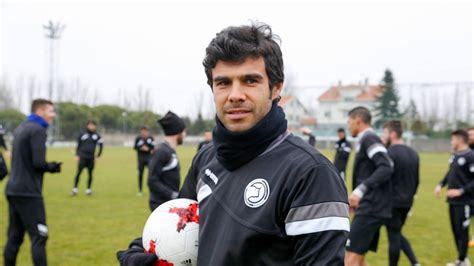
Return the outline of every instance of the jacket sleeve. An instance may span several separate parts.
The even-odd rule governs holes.
[[[80,155],[81,143],[82,143],[81,138],[82,134],[79,134],[78,138],[77,139],[76,154],[76,156],[79,156]]]
[[[102,138],[99,134],[98,137],[97,143],[99,147],[99,151],[98,152],[97,157],[100,157],[102,155],[104,143]]]
[[[45,130],[40,130],[42,131],[35,132],[31,135],[30,140],[30,145],[32,153],[32,160],[33,166],[36,171],[43,172],[47,172],[49,168],[47,163],[46,160],[46,141],[47,137],[46,132]]]
[[[470,182],[465,186],[462,189],[466,192],[467,192],[471,194],[474,192],[474,154],[472,157],[471,155],[466,166],[467,167],[467,171],[470,178]]]
[[[5,142],[3,134],[0,134],[0,147],[4,148],[5,150],[9,150],[8,149]]]
[[[134,147],[133,148],[138,151],[140,147],[138,146],[138,142],[140,138],[141,137],[137,137],[135,138]]]
[[[183,185],[181,189],[178,197],[181,198],[186,198],[190,199],[197,200],[197,190],[196,192],[198,178],[198,174],[196,170],[196,155],[193,159],[193,160],[192,164],[187,174]]]
[[[353,191],[361,197],[370,189],[373,189],[377,187],[386,182],[390,181],[393,173],[393,162],[390,158],[388,154],[387,150],[378,137],[373,136],[365,143],[367,155],[374,164],[375,166],[375,171],[362,183]]]
[[[150,150],[150,151],[154,150],[155,146],[154,139],[153,137],[148,138],[152,141],[149,143],[148,143]]]
[[[294,261],[296,265],[343,265],[344,261],[345,247],[350,226],[349,223],[349,207],[347,199],[347,193],[343,181],[339,176],[336,169],[328,165],[320,165],[307,172],[303,177],[296,180],[295,185],[287,184],[293,187],[283,201],[288,201],[289,209],[284,220],[286,233],[291,239],[294,252]]]
[[[178,191],[174,191],[163,185],[161,181],[161,176],[163,172],[162,169],[171,158],[170,154],[163,151],[157,151],[153,156],[150,163],[152,167],[149,173],[149,177],[148,182],[150,189],[153,193],[170,196],[172,198],[178,196]]]

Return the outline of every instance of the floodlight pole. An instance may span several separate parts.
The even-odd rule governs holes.
[[[47,25],[43,25],[45,32],[45,36],[49,41],[49,72],[48,95],[50,100],[53,100],[53,95],[55,86],[56,78],[56,66],[57,62],[55,62],[55,40],[59,41],[61,37],[61,33],[64,31],[65,25],[58,23],[54,23],[50,20]],[[60,102],[59,96],[59,92],[57,96],[58,97],[57,101],[58,105],[56,105],[56,121],[55,125],[53,129],[53,135],[51,141],[51,143],[60,138],[60,119],[59,100]]]

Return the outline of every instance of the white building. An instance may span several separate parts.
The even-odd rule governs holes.
[[[366,81],[366,84],[342,86],[340,83],[338,86],[333,86],[322,94],[318,99],[319,103],[319,107],[317,116],[318,126],[332,126],[330,125],[339,126],[346,125],[348,112],[352,109],[358,106],[364,106],[373,112],[377,96],[381,95],[382,91],[382,87],[378,85],[368,85]]]
[[[288,124],[289,129],[297,129],[303,126],[312,126],[316,125],[316,119],[310,116],[309,113],[302,103],[294,96],[284,95],[278,104],[282,107],[285,113]]]

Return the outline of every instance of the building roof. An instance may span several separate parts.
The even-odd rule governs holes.
[[[358,85],[350,84],[352,85],[340,86],[342,85],[336,86],[332,86],[321,95],[318,99],[320,101],[338,101],[342,100],[342,97],[343,91],[360,90],[360,93],[354,97],[354,101],[366,101],[371,102],[375,100],[382,92],[382,87],[378,85]]]
[[[289,103],[290,102],[294,99],[294,97],[289,95],[284,95],[284,97],[283,95],[278,103],[278,105],[282,107]]]

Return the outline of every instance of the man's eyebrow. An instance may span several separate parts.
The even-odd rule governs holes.
[[[255,73],[251,73],[253,74],[247,74],[242,76],[241,78],[244,79],[255,79],[259,80],[263,79],[263,76],[261,74]]]
[[[217,76],[213,78],[214,83],[215,82],[222,81],[226,81],[230,80],[230,78],[226,76]]]

